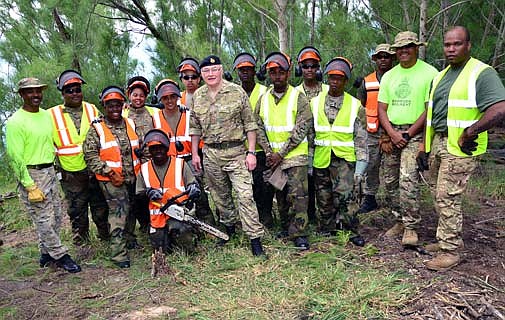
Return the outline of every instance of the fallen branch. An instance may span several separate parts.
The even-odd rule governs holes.
[[[475,223],[476,225],[491,221],[502,219],[505,219],[505,216],[499,216],[495,217],[483,220],[476,222]]]
[[[463,302],[466,306],[467,309],[471,316],[475,318],[479,318],[481,316],[461,294],[457,294],[457,295]]]
[[[485,301],[484,297],[481,297],[479,301],[485,305],[493,314],[501,320],[505,320],[505,316],[500,312],[486,300]]]
[[[477,280],[483,284],[487,287],[499,292],[504,293],[505,293],[505,290],[503,290],[494,286],[490,284],[486,281],[483,280],[478,277],[474,276],[471,277]]]
[[[34,290],[50,294],[54,294],[53,295],[56,293],[46,290],[35,287],[32,287],[33,290],[34,288]]]

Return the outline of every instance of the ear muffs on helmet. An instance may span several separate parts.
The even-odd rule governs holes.
[[[185,65],[187,64],[190,65],[194,68],[196,73],[200,76],[200,71],[199,62],[195,59],[190,57],[186,57],[181,60],[179,64],[176,68],[176,72],[178,72],[180,78],[182,75],[182,73],[181,68]]]
[[[145,90],[146,90],[146,95],[150,93],[150,83],[145,77],[141,76],[135,76],[129,79],[128,78],[127,85],[125,91],[128,96],[134,88],[141,88]],[[144,86],[142,84],[143,82]]]
[[[86,82],[78,71],[71,69],[67,69],[61,73],[55,81],[56,86],[59,91],[62,91],[64,86],[65,86],[65,82],[69,81],[71,79],[76,78],[80,79],[81,83],[82,84],[86,84]]]
[[[281,66],[281,68],[285,71],[289,71],[291,67],[291,58],[287,55],[281,52],[271,52],[266,58],[264,63],[260,66],[260,70],[256,73],[257,78],[261,81],[265,80],[266,79],[267,67],[268,63],[272,62],[274,61],[274,57],[276,57],[280,56],[282,61],[284,61],[286,65],[285,67]]]
[[[295,67],[295,77],[301,77],[303,74],[302,69],[300,64],[301,62],[300,60],[303,54],[308,51],[314,52],[319,59],[319,62],[323,61],[322,60],[320,53],[317,48],[316,48],[312,46],[306,46],[300,50],[297,56],[297,64]],[[320,82],[323,80],[323,73],[320,67],[316,72],[315,77],[316,75],[316,80]]]
[[[117,93],[121,95],[125,102],[127,99],[122,88],[121,88],[117,86],[113,85],[105,88],[102,91],[99,95],[99,99],[102,106],[105,106],[103,99],[110,93]]]

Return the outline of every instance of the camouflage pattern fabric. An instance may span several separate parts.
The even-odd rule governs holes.
[[[477,165],[477,157],[460,157],[450,154],[447,150],[447,137],[436,134],[432,143],[431,151],[429,160],[430,174],[431,172],[430,181],[435,182],[435,186],[432,190],[435,200],[435,208],[439,216],[439,219],[436,237],[441,249],[447,251],[453,251],[463,247],[462,231],[463,223],[462,200],[468,183]]]
[[[253,194],[256,205],[258,212],[260,221],[264,226],[268,228],[272,228],[274,224],[274,219],[272,213],[273,202],[273,198],[271,195],[274,191],[272,186],[264,181],[263,176],[264,172],[269,168],[266,165],[266,154],[262,151],[257,153],[256,157],[257,163],[256,168],[252,171],[253,183]]]
[[[332,232],[343,229],[343,225],[351,225],[352,212],[349,212],[349,201],[351,200],[354,182],[354,175],[355,163],[346,161],[337,157],[332,153],[330,164],[327,168],[314,168],[314,176],[316,184],[316,202],[318,210],[318,215],[320,220],[319,225],[321,232]]]
[[[80,244],[84,241],[89,241],[89,229],[88,206],[89,205],[92,217],[98,232],[98,237],[102,240],[106,240],[109,238],[108,209],[106,201],[98,185],[96,178],[89,173],[87,169],[76,172],[70,172],[59,168],[62,178],[60,182],[65,195],[65,199],[67,203],[67,212],[71,223],[73,240],[75,244]]]
[[[113,262],[122,262],[129,259],[126,247],[125,229],[130,209],[129,190],[133,187],[129,184],[124,184],[119,187],[113,186],[111,182],[100,181],[99,184],[108,205],[109,211],[108,219],[111,231],[110,240],[110,257]]]
[[[205,166],[205,175],[212,198],[216,207],[220,214],[220,222],[228,226],[234,225],[240,219],[243,230],[249,238],[253,239],[262,236],[264,232],[263,227],[259,220],[258,212],[253,198],[252,185],[252,176],[245,166],[245,148],[242,143],[237,146],[224,149],[211,148],[205,145],[203,151]],[[233,200],[232,193],[236,197],[238,205],[238,216]]]
[[[205,185],[206,187],[204,176],[201,174],[199,174],[195,171],[191,161],[191,157],[187,157],[185,160],[185,164],[190,168],[191,172],[199,185],[201,192],[200,196],[195,202],[195,214],[198,219],[210,225],[214,226],[216,225],[216,221],[212,211],[210,207],[207,193],[205,190]]]
[[[364,184],[364,188],[363,192],[367,195],[371,195],[375,196],[378,190],[380,184],[380,180],[379,175],[381,162],[382,158],[382,154],[379,147],[379,138],[381,134],[381,129],[378,130],[380,131],[373,133],[368,132],[368,138],[367,143],[369,155],[368,164],[366,172]]]
[[[419,213],[419,200],[420,196],[419,183],[420,178],[417,169],[416,157],[418,152],[419,144],[422,138],[421,133],[411,138],[406,147],[402,149],[394,147],[392,154],[385,154],[384,165],[384,178],[387,200],[397,221],[403,223],[406,228],[410,229],[414,229],[421,220]]]
[[[269,198],[272,199],[275,193],[282,230],[288,231],[288,235],[292,238],[306,235],[305,229],[308,223],[308,216],[307,212],[308,204],[308,193],[307,170],[307,166],[297,166],[282,170],[289,176],[287,182],[283,190],[281,191],[270,188],[273,192]]]
[[[163,228],[150,228],[150,232],[149,235],[151,244],[154,250],[161,248],[164,253],[171,253],[175,250],[179,250],[189,254],[196,253],[197,234],[192,226],[174,219],[169,219],[167,225]]]
[[[56,260],[68,253],[68,249],[62,244],[59,234],[62,220],[61,201],[54,168],[50,167],[39,170],[33,169],[28,169],[29,174],[39,188],[44,194],[46,198],[45,201],[33,203],[28,200],[28,193],[25,188],[20,185],[19,190],[20,198],[26,209],[35,227],[39,242],[39,249],[41,254],[48,254]]]

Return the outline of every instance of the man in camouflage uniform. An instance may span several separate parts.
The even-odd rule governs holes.
[[[135,124],[135,130],[139,139],[139,145],[142,145],[143,138],[147,132],[153,128],[152,115],[154,111],[151,107],[144,106],[150,90],[150,83],[144,76],[134,76],[127,81],[127,88],[126,93],[130,102],[123,112],[123,116],[133,120]],[[141,247],[137,242],[135,234],[136,220],[139,222],[140,230],[144,234],[148,234],[149,222],[148,199],[144,194],[135,195],[132,206],[132,210],[126,221],[125,234],[128,249],[133,249]],[[147,151],[140,158],[141,162],[147,162],[149,155]]]
[[[260,99],[254,111],[258,116],[258,141],[266,153],[268,166],[274,171],[279,167],[288,178],[284,187],[279,191],[272,192],[270,197],[276,196],[281,223],[282,231],[292,239],[296,247],[306,251],[309,247],[309,242],[305,231],[308,222],[307,211],[308,200],[307,193],[307,162],[309,146],[307,137],[313,134],[313,126],[309,103],[304,94],[287,83],[290,75],[291,62],[288,56],[280,52],[272,52],[266,57],[265,68],[273,84]]]
[[[468,181],[477,165],[478,156],[485,153],[487,145],[487,130],[502,122],[505,117],[505,89],[496,71],[491,67],[470,56],[471,45],[469,32],[465,27],[457,26],[447,31],[444,37],[444,53],[449,66],[438,74],[433,81],[428,109],[425,136],[425,145],[422,145],[417,158],[420,170],[425,170],[429,167],[436,185],[433,191],[436,211],[440,215],[436,236],[438,242],[427,246],[428,251],[437,252],[436,256],[425,263],[430,270],[443,270],[454,267],[460,260],[460,251],[463,247],[462,230],[463,222],[462,201]]]
[[[201,137],[204,141],[203,155],[206,166],[205,174],[213,200],[220,213],[220,220],[225,226],[228,234],[232,235],[235,231],[235,225],[238,219],[233,200],[233,195],[238,199],[238,214],[242,223],[242,228],[251,240],[251,247],[253,255],[257,256],[264,255],[260,239],[264,232],[263,227],[259,221],[258,212],[253,199],[251,171],[255,169],[256,163],[255,150],[257,125],[247,95],[241,87],[223,79],[223,69],[219,57],[211,55],[202,60],[200,64],[201,75],[206,84],[197,90],[194,96],[193,116],[190,121],[190,134],[192,138],[192,164],[197,172],[202,169],[200,156],[198,154],[198,145]],[[248,141],[248,148],[244,148],[244,136]]]
[[[98,236],[101,240],[108,240],[109,236],[108,211],[107,204],[94,175],[90,173],[84,160],[82,146],[92,121],[100,116],[98,109],[93,104],[83,101],[82,84],[86,83],[80,74],[74,70],[66,70],[60,74],[57,80],[57,89],[61,91],[64,103],[49,109],[53,122],[53,141],[57,151],[58,160],[56,164],[56,169],[61,175],[61,184],[67,203],[67,213],[70,219],[74,244],[78,245],[89,240],[89,229],[88,206],[89,206],[92,218],[97,228]]]
[[[328,90],[328,85],[322,83],[322,74],[321,67],[322,59],[318,50],[314,47],[310,46],[306,46],[300,50],[297,56],[297,60],[298,64],[295,71],[295,76],[302,76],[303,80],[301,84],[296,87],[299,90],[304,93],[309,101],[318,95],[323,90]],[[315,189],[315,184],[313,175],[312,162],[313,157],[312,150],[309,150],[308,165],[309,166],[308,173],[308,217],[311,222],[317,221],[316,212]]]
[[[372,55],[372,59],[376,65],[376,70],[365,77],[357,92],[357,96],[366,110],[366,124],[369,157],[364,186],[364,200],[359,210],[360,213],[366,213],[378,208],[375,196],[378,190],[380,182],[379,176],[382,154],[379,145],[379,138],[382,133],[378,117],[378,103],[377,99],[380,86],[380,82],[384,73],[392,68],[395,55],[395,52],[391,50],[389,44],[379,44]]]
[[[252,171],[253,181],[253,192],[261,223],[268,228],[272,228],[274,223],[272,212],[273,198],[269,196],[271,186],[263,180],[263,174],[268,168],[266,165],[266,155],[262,148],[257,143],[256,148],[256,168]],[[249,97],[249,101],[254,112],[258,99],[266,92],[267,87],[255,81],[256,69],[256,58],[247,52],[242,52],[237,55],[234,60],[233,67],[236,71],[241,82],[241,85]]]
[[[20,198],[35,227],[39,242],[39,249],[41,254],[39,262],[41,268],[53,263],[69,272],[74,273],[81,271],[80,266],[75,263],[68,254],[68,249],[62,244],[59,234],[62,219],[61,202],[53,163],[55,159],[52,137],[52,129],[51,117],[47,111],[40,108],[43,96],[41,91],[48,87],[35,78],[25,78],[19,81],[17,90],[23,101],[23,106],[8,119],[6,126],[6,149],[11,167],[19,183],[19,190]]]
[[[351,76],[352,64],[345,58],[337,57],[328,62],[323,73],[328,76],[329,91],[324,90],[315,98],[311,100],[311,107],[314,120],[315,135],[314,142],[314,173],[317,205],[320,219],[320,232],[333,234],[338,230],[348,230],[353,231],[349,241],[358,246],[364,246],[365,242],[358,232],[358,221],[355,212],[349,212],[348,205],[353,195],[353,186],[358,188],[366,169],[368,160],[367,141],[367,133],[360,120],[364,115],[364,111],[359,100],[353,97],[344,91],[345,87]],[[354,190],[354,196],[358,196],[359,190]]]
[[[109,221],[111,233],[111,261],[120,268],[130,268],[130,262],[127,251],[125,233],[126,221],[131,209],[131,204],[134,194],[136,172],[140,167],[139,161],[134,151],[138,146],[138,137],[135,132],[135,126],[132,120],[122,117],[122,110],[126,97],[119,87],[111,86],[104,89],[100,96],[100,100],[105,109],[105,117],[92,123],[93,129],[89,130],[84,145],[84,151],[85,159],[89,169],[96,175],[109,207]]]
[[[396,54],[399,64],[383,75],[379,91],[378,100],[379,121],[382,127],[389,136],[392,144],[392,152],[385,155],[384,166],[384,179],[388,200],[392,209],[392,213],[396,219],[396,224],[385,233],[386,237],[394,237],[403,234],[402,244],[406,246],[416,246],[418,242],[418,237],[415,229],[421,220],[419,213],[420,192],[419,187],[419,175],[415,160],[422,137],[422,131],[426,117],[425,104],[431,81],[437,72],[434,67],[417,58],[419,46],[426,44],[418,41],[417,34],[408,31],[398,33],[395,39],[395,43],[390,47],[396,50]]]

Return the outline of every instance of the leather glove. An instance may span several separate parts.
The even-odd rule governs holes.
[[[147,197],[152,201],[154,201],[159,200],[163,198],[163,195],[161,191],[157,189],[153,188],[149,188],[146,193]]]
[[[123,175],[118,173],[114,171],[110,171],[112,172],[109,174],[110,179],[111,177],[111,181],[114,187],[119,187],[124,183],[124,179]]]
[[[190,200],[195,200],[199,198],[201,193],[201,191],[199,185],[196,183],[192,183],[187,186],[188,196]]]
[[[465,128],[462,134],[458,140],[458,145],[459,145],[462,152],[466,154],[471,156],[473,151],[477,150],[478,143],[474,141],[477,139],[478,135],[468,135],[467,130],[469,128]]]
[[[428,170],[429,170],[429,166],[428,162],[429,154],[424,151],[419,151],[416,157],[417,169],[418,171],[422,172]]]
[[[33,184],[35,185],[26,188],[26,189],[28,192],[28,200],[33,203],[40,202],[44,201],[46,199],[44,193],[39,189],[37,185]]]
[[[386,134],[382,134],[379,139],[379,147],[383,153],[390,154],[393,150],[393,144],[389,135]]]
[[[364,175],[367,168],[368,163],[367,161],[359,160],[357,160],[355,166],[354,181],[355,185],[359,185],[362,182],[363,178]]]

